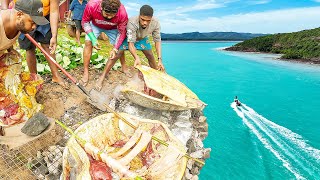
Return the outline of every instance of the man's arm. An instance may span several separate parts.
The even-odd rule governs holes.
[[[134,67],[142,65],[141,64],[141,62],[139,56],[137,55],[135,46],[133,42],[128,42],[129,50],[132,55],[133,56],[135,60],[134,65]]]
[[[157,22],[155,30],[152,33],[153,39],[155,43],[156,53],[157,51],[158,63],[158,70],[163,71],[165,71],[165,69],[163,65],[162,59],[162,55],[161,38],[161,33],[160,35],[161,29],[160,24],[161,23]]]
[[[8,9],[8,8],[10,1],[11,0],[2,0],[0,1],[1,3],[1,9],[4,10]]]
[[[92,28],[90,24],[90,22],[92,19],[92,12],[90,2],[86,5],[86,6],[83,13],[82,22],[82,26],[86,34],[87,34],[91,41],[93,46],[94,46],[95,49],[101,49],[99,48],[98,47],[98,41],[93,32]]]
[[[74,9],[75,4],[74,6],[75,3],[74,2],[76,1],[72,1],[72,2],[69,9],[67,19],[70,20],[71,14]]]
[[[128,16],[126,12],[125,11],[121,18],[121,22],[118,24],[117,28],[119,32],[118,37],[117,36],[116,41],[114,47],[110,53],[110,57],[111,59],[115,58],[118,51],[121,45],[126,37],[126,29],[128,21]]]
[[[136,49],[134,44],[136,41],[136,36],[138,28],[137,26],[138,26],[134,21],[130,21],[130,19],[127,25],[127,39],[130,53],[131,53],[135,60],[134,65],[135,67],[139,65],[141,65],[140,59],[136,52]]]
[[[57,43],[58,24],[59,22],[59,0],[50,0],[50,25],[51,29],[52,37],[50,41],[50,46],[51,52],[49,53],[53,54],[55,52]]]
[[[156,41],[155,43],[156,53],[157,51],[158,63],[158,70],[163,71],[165,71],[165,69],[163,65],[161,51],[162,51],[161,42],[162,41]]]
[[[72,11],[70,9],[68,12],[67,20],[70,20],[71,15]]]

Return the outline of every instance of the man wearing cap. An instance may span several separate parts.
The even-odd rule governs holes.
[[[98,49],[97,37],[103,32],[108,36],[110,44],[114,45],[114,46],[109,55],[112,60],[117,54],[119,48],[126,36],[126,27],[128,19],[128,16],[124,6],[121,4],[120,0],[90,0],[85,8],[82,20],[82,24],[83,28],[87,34],[85,38],[85,45],[83,54],[84,62],[84,71],[83,76],[81,80],[82,85],[86,86],[88,84],[89,76],[89,72],[88,70],[92,51],[92,47]],[[108,60],[106,64],[105,68],[100,78],[104,79],[105,76],[110,69],[111,69],[115,62]],[[120,59],[123,71],[126,71],[124,57],[123,55]],[[99,85],[95,87],[97,90],[101,90],[102,86]]]
[[[18,57],[20,56],[19,53],[14,50],[13,47],[21,32],[26,33],[30,32],[36,29],[36,25],[29,15],[22,12],[14,9],[8,9],[6,10],[1,10],[0,13],[0,72],[5,72],[9,69],[11,69],[7,67],[17,67],[17,72],[13,73],[18,77],[16,78],[21,78],[20,74],[22,65],[20,60]],[[15,104],[9,103],[7,96],[7,90],[9,93],[11,86],[9,86],[10,82],[6,82],[6,75],[10,73],[0,74],[0,122],[7,121],[8,119],[12,122],[17,122],[14,120],[19,120],[20,117],[11,111],[12,107],[16,107]],[[14,98],[16,104],[20,96],[15,95],[17,94],[11,94],[10,99]],[[0,124],[0,136],[4,136],[4,129]],[[15,79],[14,86],[18,86],[21,79]],[[19,117],[19,118],[15,119],[9,117],[13,117]]]
[[[15,4],[15,9],[30,15],[33,21],[38,25],[36,29],[29,33],[37,42],[40,42],[42,47],[55,59],[55,52],[57,44],[57,37],[59,17],[59,0],[14,0]],[[37,72],[36,62],[35,47],[22,33],[18,40],[21,49],[26,49],[26,58],[29,70],[31,74],[36,74]],[[57,83],[62,86],[67,88],[68,86],[60,76],[57,67],[49,60],[48,63],[52,73],[52,81]],[[10,0],[2,0],[2,4],[5,4],[4,9]]]
[[[7,9],[9,10],[1,10],[0,13],[0,56],[1,56],[6,52],[4,51],[9,51],[9,52],[13,50],[13,44],[15,44],[20,34],[20,32],[25,33],[27,33],[33,31],[36,27],[36,25],[28,14],[12,9]]]

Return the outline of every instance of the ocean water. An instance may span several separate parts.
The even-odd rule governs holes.
[[[205,141],[205,147],[213,148],[210,156],[200,174],[200,179],[320,179],[320,66],[315,66],[274,60],[274,55],[226,52],[218,49],[232,45],[236,42],[165,42],[163,46],[163,60],[168,72],[184,83],[198,95],[200,99],[208,104],[204,112],[209,125],[209,134]],[[236,95],[243,104],[243,107],[237,107],[232,103]]]

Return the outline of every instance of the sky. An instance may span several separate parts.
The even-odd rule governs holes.
[[[140,7],[145,4],[152,6],[154,10],[154,16],[160,20],[161,26],[161,32],[166,33],[202,32],[238,32],[261,33],[277,33],[292,32],[320,27],[320,0],[134,0],[121,0],[127,10],[129,17],[138,15]]]

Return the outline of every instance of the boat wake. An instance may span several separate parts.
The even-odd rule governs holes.
[[[267,149],[275,156],[290,173],[294,175],[296,179],[307,179],[310,177],[316,178],[320,178],[320,150],[315,148],[311,147],[303,137],[295,133],[290,130],[275,123],[265,118],[261,115],[256,112],[251,108],[242,103],[241,107],[236,105],[234,101],[231,106],[237,114],[242,119],[244,123],[258,139],[264,146]]]

